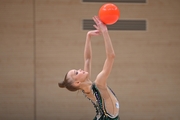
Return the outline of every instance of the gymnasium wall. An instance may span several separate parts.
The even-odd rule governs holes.
[[[0,0],[0,120],[85,120],[92,120],[95,115],[95,110],[90,101],[85,98],[81,92],[70,92],[65,89],[60,89],[57,84],[59,81],[63,80],[66,72],[73,68],[83,68],[83,51],[87,30],[82,30],[82,23],[83,19],[90,19],[97,14],[99,9],[103,2],[83,2],[80,0]],[[116,55],[113,69],[108,81],[108,85],[115,91],[120,103],[120,116],[122,120],[180,120],[180,100],[180,48],[180,1],[176,0],[147,0],[147,3],[115,3],[121,10],[121,20],[146,20],[146,30],[109,30]],[[92,79],[93,81],[102,68],[105,58],[104,44],[102,36],[92,37],[93,56],[92,73]]]

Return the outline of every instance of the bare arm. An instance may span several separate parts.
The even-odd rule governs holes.
[[[109,76],[112,69],[113,64],[115,56],[114,50],[112,44],[108,31],[106,25],[105,25],[100,21],[98,17],[95,17],[93,18],[96,24],[97,25],[94,25],[95,28],[100,30],[103,36],[105,45],[106,55],[106,59],[102,70],[98,75],[95,81],[96,83],[97,84],[102,86],[106,86],[107,84],[107,79]]]
[[[89,74],[88,75],[89,80],[91,76],[91,68],[92,54],[91,39],[92,36],[95,36],[100,34],[99,30],[93,30],[91,31],[90,31],[87,33],[85,45],[84,52],[84,70],[88,72]]]

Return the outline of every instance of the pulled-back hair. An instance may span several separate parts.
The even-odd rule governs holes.
[[[64,81],[59,83],[58,84],[60,88],[66,88],[70,91],[76,91],[79,89],[77,88],[72,85],[73,81],[73,80],[67,77],[67,73],[68,74],[67,72],[64,78]]]

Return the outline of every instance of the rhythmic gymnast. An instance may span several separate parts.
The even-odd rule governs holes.
[[[84,95],[90,100],[96,109],[96,115],[93,120],[118,120],[120,119],[119,114],[119,104],[118,100],[113,91],[109,88],[107,84],[107,80],[111,72],[113,65],[114,60],[115,58],[115,54],[110,37],[108,31],[107,26],[103,23],[100,20],[97,16],[94,16],[93,19],[96,24],[92,26],[94,26],[97,30],[92,30],[87,32],[84,53],[84,70],[78,69],[80,70],[73,69],[67,72],[65,76],[64,81],[58,83],[59,87],[62,88],[66,88],[70,91],[74,91],[81,90]],[[106,59],[103,67],[102,70],[97,76],[94,82],[91,81],[91,70],[92,52],[91,41],[91,37],[94,36],[100,35],[101,33],[104,39],[104,40],[106,55]]]

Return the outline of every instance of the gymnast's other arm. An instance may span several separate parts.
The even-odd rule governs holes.
[[[84,71],[87,71],[88,73],[88,79],[92,79],[90,78],[91,76],[91,68],[92,54],[91,39],[92,36],[95,36],[100,35],[100,31],[98,30],[94,30],[90,31],[87,33],[85,45],[84,50]]]

